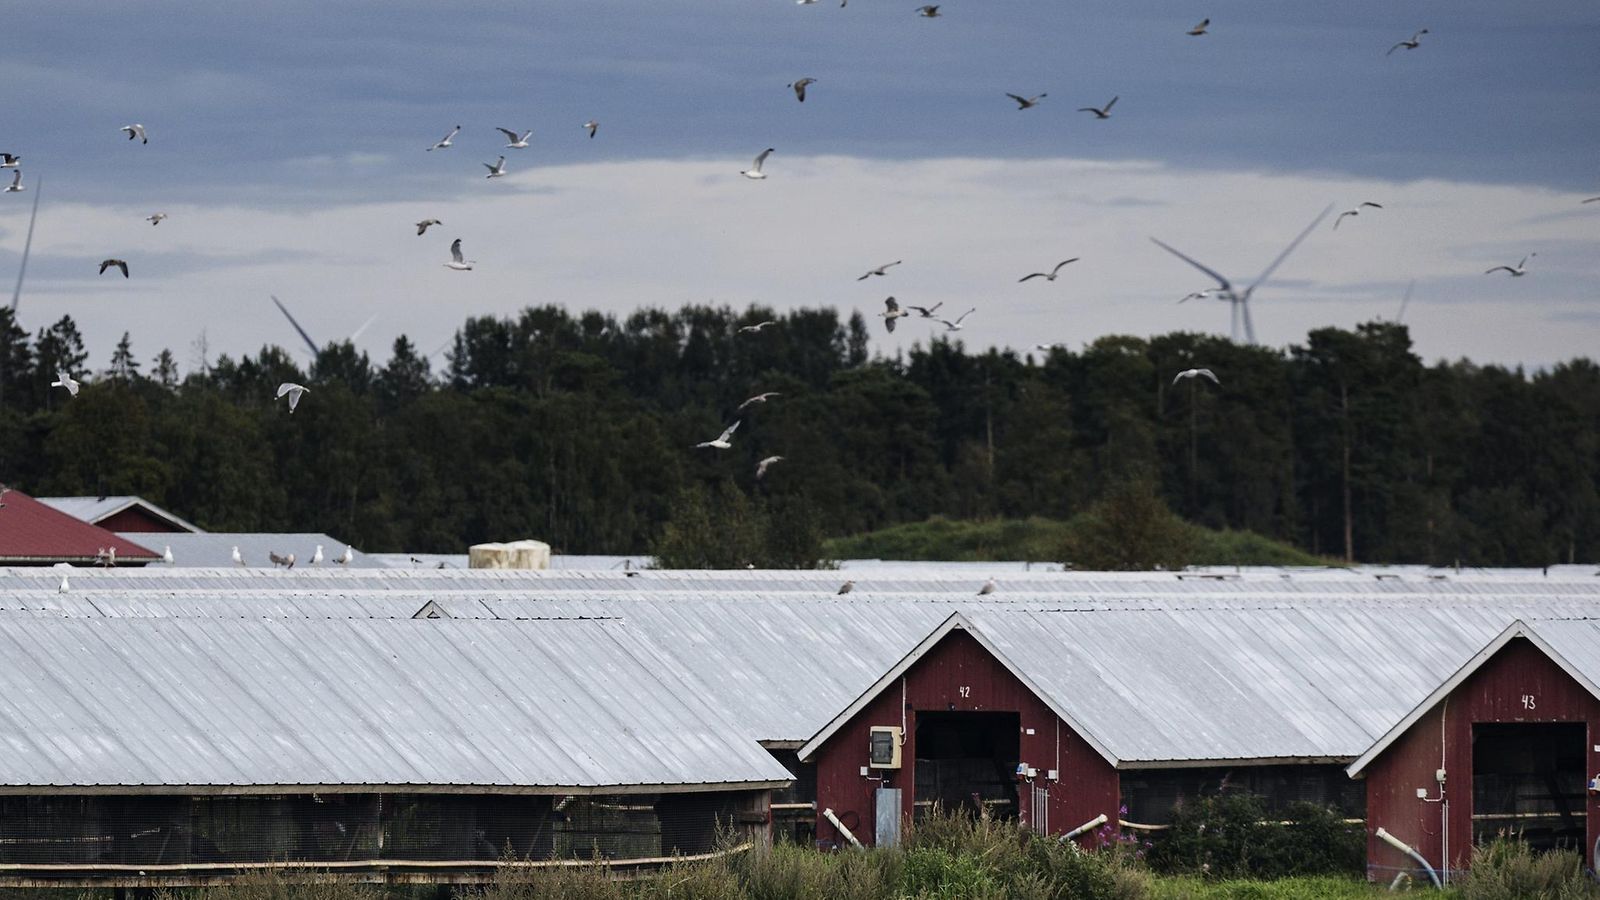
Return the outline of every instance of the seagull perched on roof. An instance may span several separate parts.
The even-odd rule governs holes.
[[[935,304],[931,307],[924,307],[912,305],[907,305],[906,309],[916,312],[922,318],[927,319],[931,319],[935,318],[934,313],[943,305],[942,301]]]
[[[520,134],[514,131],[505,128],[497,127],[497,130],[504,134],[507,138],[509,142],[506,146],[508,148],[521,149],[529,147],[529,139],[533,131],[531,129]]]
[[[452,261],[442,265],[450,269],[460,271],[471,271],[476,261],[469,261],[465,260],[461,249],[462,239],[458,238],[453,241],[451,248]]]
[[[775,320],[766,320],[753,324],[738,327],[738,333],[758,333],[767,327],[777,324]]]
[[[441,220],[429,218],[416,223],[417,235],[422,236],[430,226],[443,224]]]
[[[963,321],[975,311],[975,307],[964,313],[953,322],[946,320],[937,320],[946,326],[947,331],[958,331],[963,329]]]
[[[599,123],[598,120],[591,119],[585,123],[582,127],[588,131],[590,140],[594,138],[598,128]]]
[[[269,550],[269,560],[275,566],[282,565],[291,570],[294,563],[294,554],[291,553],[285,556],[281,556]]]
[[[774,455],[763,459],[758,462],[755,476],[758,480],[763,478],[770,466],[785,459],[780,455]]]
[[[14,171],[12,183],[4,188],[4,192],[18,192],[25,191],[26,187],[22,183],[22,170],[19,168]]]
[[[174,564],[175,559],[171,549],[170,545],[165,545],[162,556],[162,560],[165,564],[170,565]]]
[[[165,212],[158,212],[148,216],[144,219],[149,222],[154,226],[161,224],[159,223],[169,217]]]
[[[1178,373],[1173,380],[1174,385],[1183,380],[1203,377],[1220,386],[1220,382],[1213,372],[1207,368],[1191,368]]]
[[[504,176],[506,173],[505,158],[502,154],[498,159],[496,163],[491,165],[487,163],[482,165],[490,171],[485,177],[490,179]]]
[[[1061,261],[1048,273],[1042,272],[1038,272],[1027,275],[1018,280],[1020,284],[1034,278],[1044,278],[1048,281],[1055,281],[1060,271],[1065,265],[1078,261],[1076,257]]]
[[[771,397],[781,396],[780,392],[773,391],[762,393],[751,397],[744,401],[736,408],[736,412],[741,411],[748,406],[757,403],[764,403]]]
[[[67,593],[70,589],[69,579],[67,575],[63,573],[58,589],[58,593]]]
[[[895,329],[895,319],[911,315],[908,310],[902,310],[894,297],[890,296],[885,301],[885,311],[877,315],[885,320],[887,330],[892,333]]]
[[[811,77],[803,77],[786,86],[794,91],[798,101],[803,103],[805,101],[806,89],[810,84],[816,83],[816,79]]]
[[[21,157],[10,153],[0,153],[0,168],[15,168],[19,166]]]
[[[927,18],[935,18],[941,15],[939,5],[926,5],[915,9],[919,16]]]
[[[313,555],[310,561],[311,565],[320,566],[324,560],[323,545],[319,544],[315,548]]]
[[[1120,96],[1115,96],[1102,107],[1098,108],[1092,107],[1080,108],[1076,111],[1087,111],[1095,114],[1097,120],[1109,119],[1110,115],[1110,110],[1115,105]]]
[[[347,545],[342,554],[333,560],[336,564],[343,565],[347,565],[353,561],[353,555],[351,547]]]
[[[900,260],[895,261],[869,270],[857,279],[859,281],[865,280],[873,276],[886,276],[888,268],[899,265],[904,261]]]
[[[976,594],[980,596],[992,594],[997,589],[997,580],[991,576],[980,588]]]
[[[148,139],[146,135],[145,129],[142,124],[135,123],[130,125],[124,126],[119,130],[127,133],[129,140],[139,139],[144,144],[148,144]]]
[[[78,395],[80,388],[80,383],[71,376],[67,371],[58,369],[57,371],[58,379],[51,383],[51,387],[63,387],[68,391],[70,396],[75,397]]]
[[[1531,253],[1521,260],[1516,267],[1502,265],[1486,270],[1485,274],[1489,274],[1498,271],[1505,271],[1514,277],[1520,277],[1526,274],[1525,266],[1528,260],[1538,254]]]
[[[850,593],[855,587],[855,580],[848,580],[839,587],[836,593],[838,595],[844,595]]]
[[[775,151],[774,148],[767,148],[759,154],[754,160],[752,168],[748,170],[741,170],[740,174],[748,179],[755,180],[761,180],[767,177],[762,170],[763,165],[766,159]]]
[[[284,382],[279,385],[274,399],[280,399],[286,395],[289,399],[289,409],[292,414],[295,410],[302,395],[307,393],[309,389],[302,385],[290,382]]]
[[[1408,50],[1415,49],[1420,45],[1420,36],[1429,33],[1428,29],[1424,28],[1414,33],[1409,39],[1398,42],[1387,51],[1386,56],[1392,54],[1395,50],[1403,48]]]
[[[231,551],[231,559],[234,564],[238,566],[244,566],[245,562],[240,551],[240,549],[237,545],[233,545]]]
[[[1044,93],[1028,98],[1007,92],[1006,96],[1017,102],[1019,110],[1023,110],[1032,108],[1038,105],[1039,101],[1045,98],[1048,95]]]
[[[730,449],[731,445],[730,439],[741,423],[741,421],[736,421],[726,428],[719,437],[711,441],[702,442],[696,445],[697,449],[701,448]]]
[[[103,275],[108,269],[114,267],[120,269],[125,278],[129,278],[128,264],[124,260],[112,258],[108,258],[99,263],[99,274]]]
[[[1194,36],[1202,36],[1206,34],[1210,23],[1210,18],[1205,18],[1194,27],[1186,32],[1187,35]]]
[[[426,149],[430,151],[438,149],[443,149],[452,146],[453,138],[461,131],[461,126],[457,125],[442,139]]]
[[[1333,228],[1335,231],[1344,217],[1351,216],[1358,216],[1362,208],[1367,208],[1384,209],[1380,204],[1373,202],[1363,202],[1356,208],[1341,212],[1336,218]]]

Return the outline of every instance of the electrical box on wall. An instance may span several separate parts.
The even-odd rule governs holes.
[[[899,769],[902,765],[901,755],[902,729],[898,726],[874,726],[870,728],[869,747],[869,764],[871,768],[886,769]]]

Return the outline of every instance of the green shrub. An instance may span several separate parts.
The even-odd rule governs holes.
[[[1344,823],[1335,811],[1307,803],[1292,804],[1282,819],[1286,824],[1266,821],[1271,818],[1258,798],[1242,791],[1225,791],[1183,802],[1175,808],[1171,828],[1155,841],[1149,855],[1150,866],[1158,872],[1203,875],[1213,878],[1277,879],[1302,875],[1361,875],[1365,862],[1365,833],[1362,825]]]
[[[1469,873],[1455,881],[1460,900],[1500,900],[1504,898],[1526,898],[1530,900],[1582,900],[1600,897],[1600,887],[1584,872],[1582,855],[1569,851],[1536,852],[1523,842],[1503,836],[1474,849]]]
[[[1238,880],[1211,880],[1194,877],[1177,877],[1156,879],[1153,900],[1373,900],[1390,896],[1387,891],[1364,880],[1337,877],[1322,876],[1318,877],[1300,877],[1270,881]]]

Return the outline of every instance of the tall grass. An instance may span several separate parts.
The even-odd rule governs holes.
[[[1525,898],[1529,900],[1593,900],[1600,897],[1600,888],[1584,870],[1582,855],[1568,851],[1537,852],[1520,840],[1502,837],[1476,847],[1473,852],[1470,872],[1455,882],[1460,900],[1500,900],[1504,898]]]

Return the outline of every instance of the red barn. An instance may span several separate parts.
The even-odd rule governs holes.
[[[91,565],[101,561],[114,549],[116,564],[141,565],[160,560],[159,554],[110,532],[61,512],[15,489],[0,494],[0,565],[49,565],[60,563]]]
[[[36,498],[42,503],[76,518],[115,532],[154,533],[199,533],[201,529],[178,516],[138,496],[109,496],[105,497],[46,497]]]
[[[1519,834],[1537,848],[1567,848],[1582,852],[1591,865],[1600,849],[1600,794],[1587,786],[1600,770],[1600,622],[1591,619],[1514,622],[1422,701],[1348,768],[1351,777],[1365,778],[1368,810],[1368,872],[1374,880],[1390,880],[1403,870],[1442,880],[1469,863],[1473,844],[1503,832]]]

